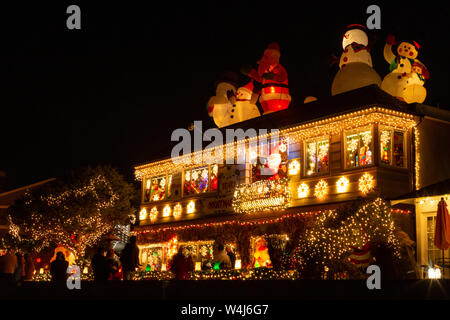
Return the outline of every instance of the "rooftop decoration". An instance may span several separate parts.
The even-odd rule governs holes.
[[[409,42],[405,41],[401,42],[397,47],[397,54],[392,53],[392,48],[396,43],[394,35],[388,35],[384,49],[384,55],[385,59],[390,65],[390,73],[385,76],[381,85],[382,89],[393,96],[408,103],[422,103],[426,97],[426,89],[423,87],[425,80],[429,78],[429,73],[424,64],[417,59],[420,46],[417,42],[413,41]]]
[[[247,75],[261,86],[260,95],[259,100],[263,109],[265,114],[288,108],[291,98],[288,87],[288,74],[284,67],[279,63],[280,55],[280,46],[276,43],[270,43],[264,53],[263,57],[258,62],[258,69],[243,70],[243,73]]]
[[[225,72],[221,77],[216,83],[216,95],[210,98],[207,104],[208,112],[209,116],[213,118],[215,123],[219,128],[227,126],[237,122],[235,118],[235,106],[231,103],[230,98],[235,97],[237,84],[238,79],[236,74],[231,72]]]
[[[343,36],[342,44],[344,51],[340,58],[339,65],[340,69],[333,80],[332,87],[332,95],[334,95],[366,86],[377,83],[378,87],[381,83],[381,78],[372,67],[372,61],[368,45],[369,40],[365,31],[365,27],[361,25],[353,24],[348,26],[346,31]]]
[[[276,179],[274,180],[262,180],[247,184],[242,184],[236,187],[233,200],[233,208],[236,213],[249,213],[259,211],[279,209],[283,209],[287,207],[290,200],[290,194],[288,188],[288,179]]]

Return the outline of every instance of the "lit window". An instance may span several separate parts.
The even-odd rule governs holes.
[[[161,176],[163,177],[152,178],[151,180],[150,193],[150,201],[155,201],[164,200],[166,197],[167,177],[165,176]]]
[[[210,191],[216,191],[218,188],[218,164],[215,165],[202,167],[189,170],[185,170],[184,177],[183,196],[191,195],[203,193]]]
[[[406,159],[404,151],[405,147],[405,132],[386,127],[380,126],[380,160],[382,164],[390,165],[398,167],[406,167]]]
[[[306,154],[305,158],[306,166],[306,175],[311,175],[328,172],[329,166],[329,140],[326,138],[322,138],[309,141],[305,143],[305,148]]]
[[[287,174],[287,162],[289,151],[289,142],[287,137],[281,137],[280,139],[273,142],[267,141],[265,142],[261,141],[258,146],[258,153],[255,160],[254,148],[250,150],[250,160],[252,164],[252,182],[254,182],[271,178],[272,179],[284,178]]]
[[[365,127],[363,128],[358,128],[358,129],[345,132],[345,151],[346,160],[345,158],[346,168],[354,168],[367,165],[371,165],[373,162],[373,140],[372,131],[371,127]]]

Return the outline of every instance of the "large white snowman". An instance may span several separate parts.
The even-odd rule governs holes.
[[[393,35],[388,35],[384,49],[384,58],[390,65],[390,73],[385,76],[381,85],[381,88],[388,93],[397,98],[408,103],[412,103],[416,102],[421,103],[426,99],[426,90],[423,86],[425,81],[429,76],[427,68],[417,59],[419,46],[416,42],[411,43],[407,42],[401,42],[397,48],[397,56],[392,51],[392,47],[395,43],[395,39]]]
[[[381,78],[372,67],[372,61],[370,53],[368,49],[368,38],[365,32],[365,27],[361,25],[349,25],[343,37],[342,44],[344,51],[341,55],[339,65],[340,69],[333,80],[332,87],[332,95],[334,95],[366,86],[374,84],[381,85]]]
[[[216,95],[210,98],[208,102],[208,114],[213,118],[216,125],[220,128],[224,127],[243,121],[260,116],[260,113],[256,104],[258,95],[253,94],[253,83],[252,81],[236,90],[236,87],[232,81],[224,79],[224,80],[219,81],[216,87]]]
[[[217,83],[216,88],[216,95],[210,98],[207,105],[208,107],[208,112],[209,116],[213,117],[215,123],[219,128],[227,126],[235,123],[235,108],[230,100],[230,99],[236,95],[236,88],[234,84],[230,81],[222,80]]]

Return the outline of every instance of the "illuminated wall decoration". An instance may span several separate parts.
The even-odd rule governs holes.
[[[194,201],[190,201],[187,206],[187,213],[193,213],[195,210],[195,203]]]
[[[150,201],[151,185],[151,178],[147,178],[145,181],[144,198],[144,202],[148,202]]]
[[[167,217],[170,216],[171,212],[171,209],[169,205],[166,205],[163,210],[163,217]]]
[[[319,199],[323,199],[328,193],[328,184],[325,180],[321,179],[315,186],[314,191],[314,196],[315,196]]]
[[[309,192],[309,186],[305,183],[304,182],[300,184],[297,190],[299,199],[300,198],[304,198],[308,196]]]
[[[375,181],[372,175],[366,172],[359,180],[359,189],[363,194],[367,194],[368,193],[374,188],[375,182]]]
[[[336,183],[337,191],[340,193],[346,192],[348,189],[349,184],[349,180],[345,177],[340,177],[342,178],[338,179]]]
[[[140,212],[139,213],[139,220],[145,220],[147,217],[147,212],[145,208],[142,208]]]
[[[373,163],[373,146],[372,131],[371,127],[366,127],[350,131],[345,133],[345,144],[346,168],[355,168],[361,166],[369,165]]]
[[[318,173],[323,173],[328,171],[329,165],[329,139],[315,139],[317,140],[307,142],[305,147],[306,153],[305,159],[306,163],[306,175],[312,175]]]
[[[155,206],[151,209],[150,214],[150,220],[153,222],[157,219],[158,211],[156,206]]]
[[[202,167],[194,169],[185,171],[183,193],[185,196],[195,194],[204,193],[208,191],[209,183],[209,167]]]
[[[268,210],[283,209],[287,207],[290,200],[290,194],[288,188],[288,183],[287,179],[278,179],[274,180],[263,180],[248,184],[242,184],[236,187],[232,203],[234,211],[238,213],[251,213],[251,212]]]
[[[298,160],[293,160],[289,162],[288,167],[288,175],[292,176],[294,175],[298,175],[300,171],[300,164]]]
[[[182,207],[180,203],[178,203],[174,206],[173,211],[173,216],[177,219],[181,217],[182,211]]]
[[[371,107],[366,109],[357,111],[312,122],[279,130],[279,134],[289,137],[289,143],[298,143],[306,141],[312,137],[319,136],[341,134],[343,130],[351,130],[377,123],[406,131],[416,125],[416,121],[413,115],[402,112],[379,107]],[[141,181],[148,176],[156,176],[169,173],[173,174],[182,170],[190,170],[192,166],[191,158],[196,158],[203,159],[203,164],[207,166],[206,157],[206,151],[202,150],[178,157],[174,159],[169,157],[166,159],[149,163],[135,167],[135,176],[137,180]],[[262,138],[270,138],[270,134],[263,134],[257,137],[249,139],[249,142],[254,142]],[[227,148],[236,148],[237,142],[223,144]],[[217,158],[217,161],[224,161],[223,155]]]

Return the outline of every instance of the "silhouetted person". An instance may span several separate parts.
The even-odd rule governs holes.
[[[231,263],[230,258],[227,254],[224,249],[224,245],[220,244],[218,246],[218,252],[214,260],[214,265],[217,263],[219,263],[220,269],[227,269],[231,268]]]
[[[91,261],[91,265],[93,270],[94,280],[94,281],[99,282],[106,282],[108,279],[110,275],[110,269],[109,265],[105,256],[105,251],[103,248],[99,247],[97,251],[94,255]]]
[[[32,281],[35,269],[35,265],[31,254],[27,253],[24,256],[25,263],[24,266],[24,281]]]
[[[65,282],[67,278],[67,273],[68,263],[65,259],[65,255],[61,252],[57,252],[55,260],[51,263],[50,269],[50,273],[52,277],[52,281],[57,282]]]
[[[227,246],[226,249],[227,254],[230,259],[231,264],[231,268],[234,268],[236,259],[236,255],[232,252],[231,248]]]
[[[175,279],[178,280],[188,280],[189,278],[189,273],[194,269],[192,257],[186,258],[182,252],[182,248],[180,247],[177,254],[173,257],[170,267],[170,271],[175,274]]]
[[[133,273],[136,271],[136,267],[139,266],[139,249],[136,243],[136,236],[130,236],[130,242],[126,244],[122,252],[120,261],[121,260],[124,277],[124,280],[132,280]]]
[[[114,251],[114,249],[110,248],[112,249],[109,249],[106,255],[106,260],[108,264],[110,271],[110,275],[109,280],[121,280],[123,276],[123,274],[120,269],[120,262],[117,256]]]
[[[16,252],[17,262],[16,269],[15,267],[14,273],[14,277],[16,282],[21,282],[24,276],[24,265],[25,261],[23,256],[20,252]]]
[[[14,272],[17,266],[17,258],[14,252],[14,250],[10,249],[8,249],[6,255],[0,256],[0,281],[6,284],[13,284],[14,282]]]

